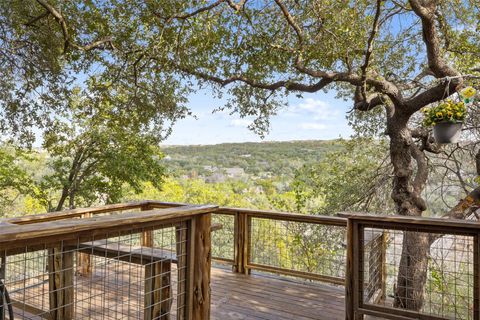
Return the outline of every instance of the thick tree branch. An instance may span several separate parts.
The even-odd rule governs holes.
[[[39,4],[47,10],[55,19],[61,28],[64,40],[64,52],[65,54],[70,46],[80,50],[87,51],[95,49],[107,48],[107,44],[110,49],[115,49],[112,40],[110,37],[94,41],[91,43],[83,46],[76,43],[71,39],[69,33],[67,24],[65,19],[61,13],[57,9],[51,5],[45,0],[36,0]]]
[[[49,14],[50,16],[50,12],[49,11],[45,11],[44,13],[32,19],[25,24],[27,26],[33,26],[35,23],[36,22],[48,16]]]
[[[205,72],[182,66],[175,62],[169,62],[178,70],[204,80],[209,81],[225,86],[235,82],[242,82],[256,88],[270,90],[276,90],[282,88],[292,91],[307,92],[311,93],[319,91],[332,82],[345,82],[357,86],[361,86],[361,77],[355,74],[342,72],[335,72],[313,71],[306,74],[321,80],[313,84],[307,84],[289,80],[282,80],[269,83],[260,81],[241,75],[234,75],[226,78],[222,78]],[[398,88],[393,84],[383,79],[375,79],[367,78],[367,83],[375,88],[380,92],[390,97],[394,102],[399,103],[403,102]]]
[[[421,20],[422,24],[423,38],[426,48],[429,71],[437,78],[455,77],[453,80],[443,81],[431,88],[421,93],[406,101],[405,113],[412,114],[429,104],[440,100],[455,92],[457,88],[462,82],[459,72],[449,66],[443,57],[440,41],[436,24],[436,15],[437,1],[433,0],[408,0],[414,12]],[[425,71],[421,75],[425,75],[430,74]]]
[[[421,144],[420,149],[422,151],[427,151],[434,154],[439,154],[442,150],[441,145],[435,143],[435,141],[431,135],[429,130],[427,128],[423,127],[419,127],[412,130],[411,131],[412,138],[420,140]]]
[[[439,101],[443,99],[456,92],[459,82],[455,81],[444,80],[436,85],[405,101],[406,111],[412,114],[429,104]]]
[[[165,20],[167,24],[168,23],[175,19],[184,20],[190,18],[199,14],[203,12],[208,11],[212,9],[225,2],[225,0],[219,0],[211,4],[200,8],[189,13],[181,14],[174,15],[166,17],[162,16],[161,14],[157,12],[153,12],[153,14],[159,18]]]
[[[362,90],[361,86],[357,86],[356,89],[354,97],[354,109],[356,110],[363,111],[367,111],[371,110],[376,107],[381,105],[385,105],[386,97],[381,94],[374,94],[370,96],[365,97],[363,93],[362,95]]]
[[[288,23],[294,30],[296,34],[298,39],[299,45],[301,48],[303,45],[304,37],[303,33],[301,29],[295,21],[293,17],[289,12],[287,8],[284,3],[280,0],[275,0],[275,1],[280,8],[284,16]]]
[[[208,74],[208,73],[190,69],[176,65],[176,68],[187,74],[192,75],[198,78],[216,83],[223,87],[236,82],[242,82],[252,87],[260,89],[275,90],[282,88],[292,91],[309,92],[311,93],[319,91],[332,82],[333,80],[329,78],[324,78],[313,84],[306,84],[288,80],[284,80],[268,83],[255,80],[239,75],[233,76],[226,78],[222,78]]]
[[[237,3],[231,0],[227,0],[227,4],[233,9],[237,11],[243,10],[242,9],[248,0],[242,0]]]
[[[415,160],[417,165],[417,169],[415,177],[413,183],[414,191],[418,196],[424,188],[426,184],[428,176],[428,168],[427,159],[425,155],[415,143],[411,143],[411,152],[412,156]],[[426,206],[423,202],[425,208],[426,210]]]
[[[367,46],[364,63],[361,68],[361,75],[362,81],[361,92],[365,101],[367,98],[366,94],[367,88],[366,89],[367,70],[373,51],[373,43],[379,28],[379,20],[381,12],[382,0],[377,0],[376,6],[376,10],[373,23],[372,29],[370,33],[369,38],[367,42]]]
[[[426,46],[429,69],[439,78],[442,77],[461,75],[456,71],[447,64],[442,55],[440,41],[436,24],[436,16],[437,0],[409,0],[410,4],[415,14],[420,17],[422,22],[423,38]]]

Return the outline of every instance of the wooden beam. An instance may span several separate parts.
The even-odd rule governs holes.
[[[50,313],[35,306],[13,299],[11,299],[11,305],[16,308],[20,310],[24,310],[29,313],[35,316],[39,317],[43,319],[52,320],[51,313]]]
[[[91,276],[93,269],[93,262],[90,255],[87,253],[78,252],[80,253],[77,253],[77,274],[78,274],[82,276],[87,277]],[[81,219],[87,219],[92,217],[93,213],[90,212],[82,214]]]
[[[27,215],[18,217],[14,217],[0,220],[2,222],[20,225],[27,224],[60,220],[80,217],[85,214],[89,213],[93,215],[117,211],[121,211],[130,210],[143,207],[148,203],[143,201],[141,202],[136,202],[113,204],[94,207],[73,209],[60,211],[34,215]]]
[[[473,319],[480,319],[480,234],[476,234],[473,239],[473,264],[474,268],[473,273]]]
[[[195,225],[195,230],[193,242],[194,244],[194,250],[193,254],[194,258],[193,273],[193,292],[192,319],[195,320],[205,320],[210,319],[210,289],[211,255],[211,234],[210,230],[211,226],[211,214],[207,213],[193,218]]]
[[[235,217],[234,226],[234,262],[233,271],[238,273],[249,274],[248,267],[248,237],[249,237],[248,233],[249,225],[248,226],[249,219],[247,215],[239,212]]]
[[[294,270],[264,265],[259,264],[255,264],[249,263],[247,266],[249,271],[252,270],[256,270],[274,273],[278,274],[283,275],[298,277],[310,280],[319,281],[339,285],[345,285],[345,278],[336,277],[323,275],[314,273]]]
[[[155,319],[164,320],[171,320],[171,314],[172,297],[171,286],[171,263],[168,259],[163,261],[156,262],[145,265],[145,275],[144,320],[151,320]]]
[[[69,320],[74,318],[74,288],[73,284],[74,274],[74,252],[66,250],[61,246],[49,250],[48,262],[49,282],[49,299],[51,319],[56,320]]]
[[[141,240],[141,245],[147,247],[152,247],[154,246],[153,231],[154,230],[148,230],[143,232],[142,231]],[[151,210],[151,207],[147,206],[143,206],[141,209],[141,211],[147,211]]]
[[[303,222],[315,224],[343,226],[346,227],[347,223],[347,219],[343,217],[331,216],[308,215],[295,213],[274,211],[253,209],[239,208],[220,207],[213,213],[216,214],[229,215],[233,216],[239,213],[248,215],[252,217],[263,218],[277,220],[288,221]],[[174,203],[154,201],[147,201],[149,205],[155,208],[167,208],[184,206],[187,204],[179,203]]]
[[[81,243],[74,249],[78,251],[105,258],[113,259],[129,263],[132,263],[142,265],[147,265],[153,262],[165,261],[166,260],[173,262],[178,261],[174,251],[155,248],[139,246],[121,245],[123,244],[116,242],[108,243],[108,239]]]
[[[352,220],[348,220],[347,229],[347,242],[346,265],[345,293],[345,320],[354,320],[354,299],[353,295],[354,289],[354,270],[353,266],[354,262],[354,254],[353,250],[354,244],[354,223]]]
[[[96,234],[112,232],[117,232],[123,228],[131,229],[152,226],[157,226],[170,223],[180,220],[187,220],[192,217],[216,210],[217,206],[185,206],[185,207],[148,211],[139,213],[135,212],[126,213],[119,215],[115,215],[95,217],[87,219],[72,219],[60,221],[44,222],[26,225],[21,225],[0,227],[0,250],[7,249],[12,249],[16,246],[24,246],[24,243],[19,243],[23,240],[27,243],[31,243],[39,239],[56,237],[58,239],[73,239],[81,233],[91,233],[94,231]]]

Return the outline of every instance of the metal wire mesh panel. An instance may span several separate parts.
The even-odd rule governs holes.
[[[257,218],[252,217],[250,224],[250,240],[251,246],[249,255],[250,265],[271,267],[271,271],[278,269],[293,271],[292,275],[296,272],[300,275],[317,280],[325,280],[331,282],[343,283],[345,275],[345,227],[309,223]]]
[[[415,311],[425,315],[448,319],[474,319],[474,290],[475,286],[474,277],[474,235],[430,232],[413,228],[383,228],[379,227],[363,229],[361,240],[363,249],[360,271],[361,275],[359,284],[363,294],[363,302],[367,305],[381,306],[401,310]],[[380,234],[384,236],[372,246],[371,239],[376,237]]]
[[[234,258],[234,215],[230,215],[220,214],[217,213],[212,216],[212,225],[216,225],[220,227],[212,233],[212,258],[226,261],[233,262]]]
[[[0,319],[175,319],[184,319],[186,304],[186,264],[177,267],[179,261],[186,261],[186,249],[187,241],[185,224],[171,224],[155,228],[143,229],[127,232],[110,233],[99,236],[84,237],[56,243],[35,244],[35,249],[30,245],[14,250],[2,250],[1,255],[1,290],[2,298]],[[154,246],[146,246],[143,239],[149,232],[156,240]]]

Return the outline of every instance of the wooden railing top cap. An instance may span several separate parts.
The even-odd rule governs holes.
[[[140,201],[138,202],[133,202],[113,204],[99,206],[95,207],[81,208],[71,209],[41,214],[28,215],[24,216],[14,217],[4,219],[0,219],[0,222],[4,222],[16,224],[26,224],[35,223],[41,221],[47,221],[62,220],[60,219],[79,217],[86,213],[90,213],[97,214],[118,211],[130,210],[145,207],[143,206],[148,206],[149,202],[147,201]]]
[[[78,219],[69,219],[35,223],[23,225],[0,225],[0,243],[18,240],[26,240],[40,238],[50,236],[57,236],[93,230],[91,231],[102,229],[108,230],[131,225],[137,228],[141,228],[142,224],[146,224],[156,222],[160,225],[164,222],[172,221],[178,219],[182,219],[205,213],[213,212],[217,210],[218,206],[183,206],[183,207],[163,209],[139,212],[132,212],[115,215],[101,216],[95,216],[90,218]]]
[[[392,226],[403,226],[413,228],[416,226],[439,228],[453,228],[466,230],[478,231],[480,228],[480,221],[454,219],[414,216],[386,215],[373,215],[365,213],[349,212],[342,212],[337,215],[353,221],[369,224],[368,223],[379,225],[384,223],[385,227]]]

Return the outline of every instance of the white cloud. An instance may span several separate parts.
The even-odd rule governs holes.
[[[236,127],[248,127],[252,122],[252,121],[247,119],[243,119],[237,118],[239,119],[234,119],[230,121],[230,125]]]
[[[296,105],[290,110],[290,115],[304,115],[309,117],[314,120],[330,120],[336,118],[341,114],[339,110],[332,108],[332,106],[325,102],[319,99],[307,98],[303,102]]]
[[[326,125],[318,123],[301,123],[300,126],[301,129],[308,130],[324,130],[328,127]]]

